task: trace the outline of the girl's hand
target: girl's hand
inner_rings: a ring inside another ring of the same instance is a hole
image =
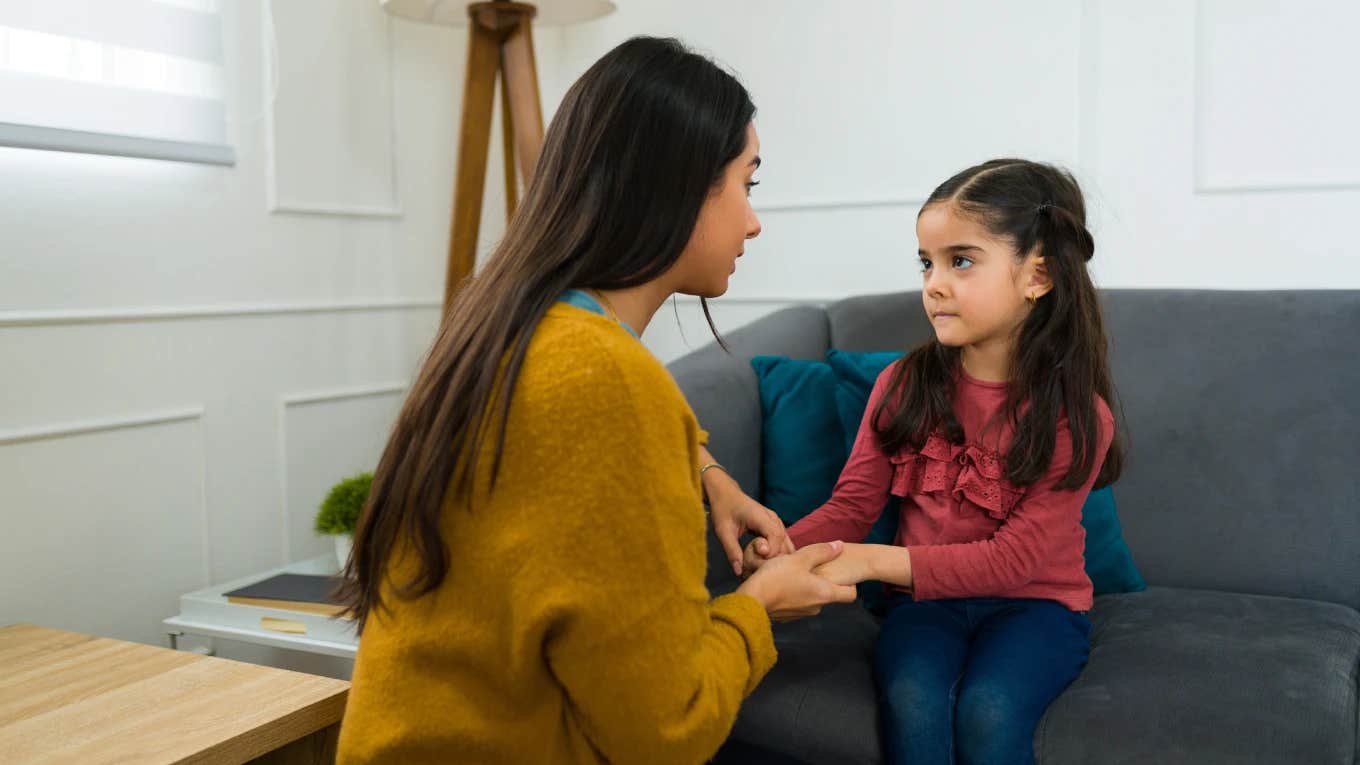
[[[841,555],[815,569],[816,573],[839,585],[854,585],[867,580],[875,579],[873,555],[873,549],[881,545],[846,543]]]
[[[785,621],[817,614],[825,604],[838,602],[853,602],[857,594],[854,586],[839,586],[814,573],[820,567],[827,565],[843,552],[842,542],[829,542],[809,545],[791,554],[775,556],[738,588],[737,592],[749,595],[761,603],[773,621]]]
[[[776,548],[766,538],[758,537],[749,542],[744,551],[740,563],[741,570],[737,573],[743,576],[750,576],[771,560],[782,555],[791,554],[783,548]]]

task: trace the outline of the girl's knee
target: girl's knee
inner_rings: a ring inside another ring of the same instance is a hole
[[[986,738],[994,736],[1027,717],[1025,705],[1017,700],[1012,692],[1002,685],[989,683],[970,684],[960,691],[957,701],[957,727],[960,733]]]
[[[1030,705],[1002,684],[980,683],[961,689],[956,706],[955,739],[960,762],[969,763],[1019,763],[1032,762],[1032,745],[1035,723]]]
[[[883,714],[894,727],[918,728],[922,726],[948,726],[951,720],[957,679],[941,677],[937,673],[923,672],[912,672],[909,668],[898,665],[895,672],[880,672],[876,678],[879,692],[879,705]]]

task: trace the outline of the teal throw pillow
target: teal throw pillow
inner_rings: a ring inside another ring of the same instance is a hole
[[[760,355],[752,359],[751,364],[757,376],[763,420],[762,487],[761,501],[776,512],[786,525],[791,525],[828,500],[847,457],[840,419],[836,409],[835,377],[826,363]]]
[[[1148,587],[1135,564],[1130,550],[1123,538],[1112,487],[1107,486],[1090,492],[1083,507],[1082,524],[1086,532],[1085,553],[1085,569],[1094,586],[1095,596],[1112,593],[1142,592]]]
[[[847,437],[847,457],[855,439],[872,389],[881,372],[905,354],[898,352],[848,352],[833,348],[827,351],[826,358],[836,378],[837,407],[843,429]]]

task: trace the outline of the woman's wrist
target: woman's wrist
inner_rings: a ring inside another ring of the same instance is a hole
[[[769,605],[766,600],[766,595],[763,584],[765,578],[753,575],[744,580],[741,584],[735,591],[738,594],[743,594],[753,598],[764,610],[769,611]]]
[[[716,469],[708,471],[703,483],[704,487],[704,493],[708,500],[710,505],[725,503],[744,495],[739,485],[724,472]]]
[[[701,481],[705,497],[708,499],[710,505],[725,502],[743,493],[739,485],[727,472],[725,468],[715,461],[709,461],[701,469]]]

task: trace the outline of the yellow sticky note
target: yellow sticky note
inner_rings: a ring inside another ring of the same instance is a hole
[[[306,625],[299,621],[267,616],[260,619],[260,626],[262,629],[293,634],[306,634],[307,630]]]

